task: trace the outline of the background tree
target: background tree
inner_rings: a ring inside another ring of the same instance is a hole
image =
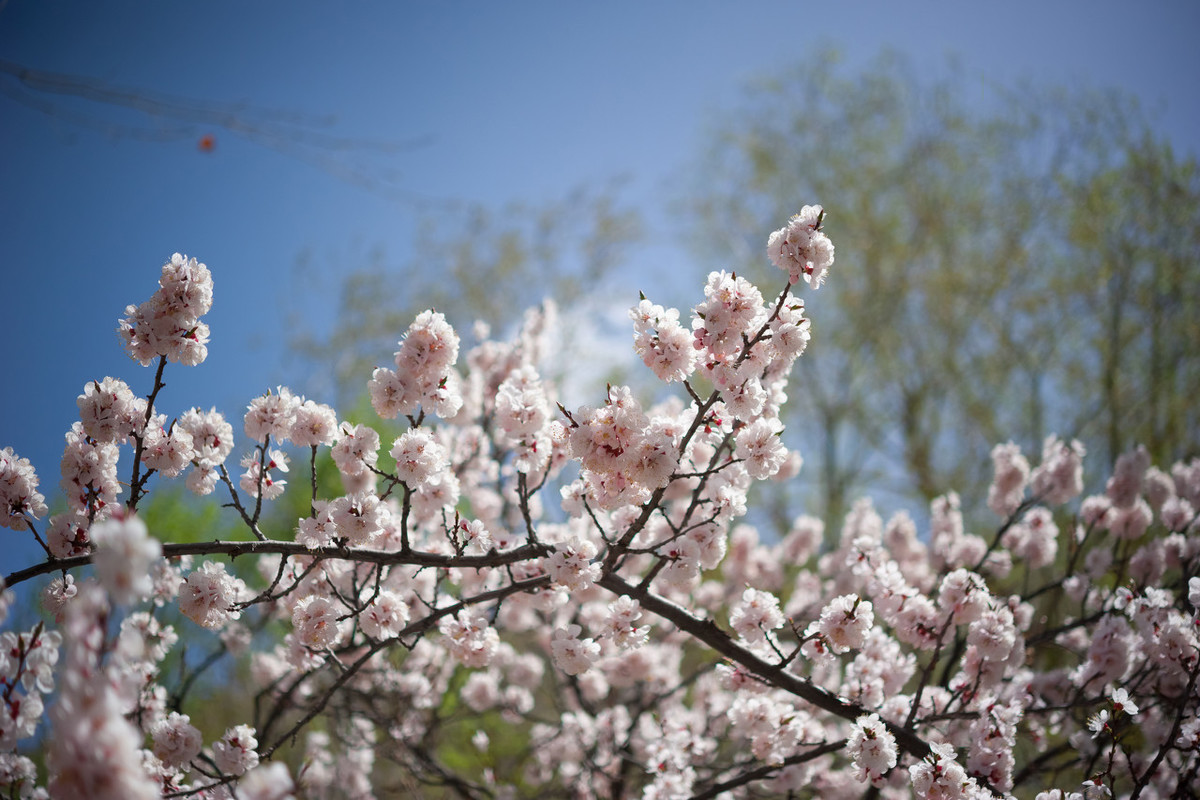
[[[309,373],[305,386],[347,408],[365,397],[362,376],[391,355],[397,338],[422,308],[437,308],[468,334],[474,321],[499,329],[514,322],[514,312],[537,306],[549,297],[559,304],[572,305],[594,293],[615,270],[642,233],[641,216],[621,197],[619,182],[600,187],[577,188],[563,198],[536,205],[514,201],[498,209],[475,203],[462,203],[449,210],[441,208],[422,214],[411,258],[398,265],[380,251],[371,254],[369,263],[350,265],[340,285],[337,309],[331,329],[313,332],[309,326],[299,325],[293,349]],[[297,267],[303,274],[318,270],[310,258]]]
[[[789,425],[819,483],[817,510],[837,519],[847,507],[848,495],[867,481],[928,500],[949,486],[977,494],[991,475],[987,452],[1000,437],[1015,435],[1024,449],[1037,451],[1048,433],[1082,437],[1107,462],[1136,441],[1154,445],[1157,458],[1179,457],[1196,449],[1195,416],[1187,401],[1200,387],[1194,299],[1200,296],[1196,251],[1199,188],[1193,160],[1182,163],[1147,130],[1134,103],[1111,93],[1070,93],[1060,90],[922,81],[904,58],[887,53],[861,74],[846,74],[834,53],[824,52],[778,78],[758,82],[717,127],[686,210],[703,268],[732,268],[756,278],[769,269],[756,232],[794,210],[800,198],[817,198],[828,211],[827,228],[838,243],[837,276],[814,321],[816,351],[798,377]]]
[[[1197,451],[1200,419],[1194,399],[1200,386],[1200,268],[1200,189],[1195,160],[1178,161],[1169,146],[1147,136],[1125,149],[1123,162],[1067,186],[1070,249],[1060,278],[1071,301],[1070,314],[1075,346],[1063,354],[1069,382],[1092,387],[1078,411],[1077,429],[1099,445],[1108,462],[1133,445],[1145,444],[1154,457],[1167,458]]]

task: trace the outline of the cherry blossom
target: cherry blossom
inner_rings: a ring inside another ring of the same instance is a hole
[[[560,628],[555,631],[552,646],[552,653],[555,665],[569,675],[578,675],[588,670],[598,660],[600,653],[600,646],[590,638],[580,638],[581,629],[579,625],[571,624],[564,628]]]
[[[49,518],[32,464],[0,450],[5,526],[43,542],[47,559],[9,576],[14,583],[37,580],[46,621],[0,632],[0,794],[16,797],[365,798],[436,784],[468,796],[677,797],[1004,797],[1191,796],[1200,791],[1200,629],[1199,460],[1155,466],[1144,447],[1125,452],[1105,477],[1079,442],[1048,437],[1036,468],[1012,441],[995,446],[987,497],[965,497],[948,487],[924,508],[888,510],[862,497],[842,520],[822,520],[781,504],[762,514],[759,482],[793,480],[802,460],[782,443],[789,376],[810,344],[809,306],[795,291],[820,287],[834,259],[819,206],[807,206],[768,240],[768,258],[786,273],[776,295],[731,272],[710,273],[688,316],[640,297],[628,316],[646,373],[567,408],[545,364],[562,325],[550,305],[534,311],[508,340],[481,329],[460,365],[460,339],[442,313],[423,311],[402,336],[391,363],[363,381],[375,413],[340,422],[336,409],[279,387],[249,402],[240,432],[216,409],[172,415],[162,373],[206,356],[212,273],[193,259],[172,257],[151,300],[127,310],[121,337],[134,360],[157,367],[145,400],[118,377],[85,383],[60,461],[63,509]],[[179,479],[222,515],[220,533],[147,531],[139,503]],[[205,709],[208,669],[241,680],[254,702]],[[285,519],[265,502],[285,495],[303,510]],[[240,477],[225,464],[244,436]],[[15,600],[0,592],[0,619]]]
[[[877,780],[897,764],[897,750],[894,738],[884,725],[876,713],[858,718],[855,722],[847,742],[847,751],[858,771],[858,780]]]
[[[134,515],[114,517],[97,523],[91,527],[89,534],[96,547],[94,559],[98,578],[113,601],[119,604],[129,604],[150,594],[153,588],[150,572],[151,565],[162,555],[161,544],[155,539],[151,538],[143,521]]]
[[[767,246],[768,255],[774,264],[789,274],[789,281],[794,284],[802,278],[815,289],[821,286],[834,259],[834,245],[820,229],[825,213],[820,205],[805,205],[801,211],[790,219],[787,225],[771,234]]]

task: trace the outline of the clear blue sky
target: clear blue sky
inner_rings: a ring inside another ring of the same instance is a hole
[[[216,289],[209,360],[198,369],[170,368],[159,408],[174,416],[194,404],[220,407],[239,429],[247,399],[290,377],[281,360],[290,331],[282,321],[289,308],[310,309],[316,324],[328,324],[328,293],[339,285],[337,274],[303,286],[292,280],[295,260],[306,251],[319,263],[345,263],[379,245],[397,259],[406,254],[420,198],[453,198],[490,203],[550,200],[577,186],[628,175],[630,197],[653,221],[662,220],[716,113],[734,105],[746,80],[779,71],[829,43],[860,67],[888,46],[912,57],[921,71],[936,78],[954,54],[969,77],[1008,83],[1026,77],[1064,86],[1116,87],[1138,96],[1181,154],[1200,154],[1200,6],[1192,2],[824,3],[742,2],[395,2],[111,3],[10,0],[0,3],[0,60],[35,70],[89,77],[107,87],[245,108],[235,116],[244,120],[263,107],[332,118],[336,136],[420,144],[393,154],[334,153],[335,171],[351,164],[375,176],[396,173],[401,196],[372,191],[296,156],[330,151],[260,146],[212,124],[192,124],[85,99],[23,88],[0,72],[0,262],[4,285],[5,376],[0,399],[0,443],[33,460],[49,500],[56,496],[61,438],[77,414],[74,399],[88,380],[114,374],[145,394],[152,376],[125,357],[113,332],[125,306],[150,296],[161,265],[175,250],[196,256],[213,270]],[[668,270],[683,257],[657,222],[646,248],[632,256],[634,268]],[[0,547],[0,573],[23,565],[38,554],[21,533],[20,545]],[[199,152],[198,139],[213,133],[214,152]]]

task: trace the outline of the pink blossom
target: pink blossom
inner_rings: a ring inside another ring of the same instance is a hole
[[[950,612],[954,624],[967,624],[978,620],[988,608],[991,601],[991,596],[984,581],[980,576],[965,569],[959,568],[946,575],[941,584],[938,595],[938,601],[943,610]]]
[[[510,439],[519,440],[534,436],[546,425],[550,417],[550,410],[545,391],[535,369],[529,365],[524,365],[509,374],[496,390],[495,411],[498,422]]]
[[[197,496],[207,496],[213,492],[219,479],[217,471],[204,465],[196,465],[188,474],[186,481],[187,488]]]
[[[336,441],[331,450],[331,455],[342,474],[355,475],[372,470],[377,463],[380,440],[378,432],[366,425],[352,425],[348,423],[342,423]]]
[[[834,259],[834,245],[820,229],[825,212],[820,205],[806,205],[790,219],[787,225],[771,234],[767,247],[768,256],[775,265],[789,274],[789,281],[794,284],[802,278],[815,290],[821,286]]]
[[[482,521],[478,520],[460,520],[459,529],[464,549],[472,553],[481,554],[491,551],[496,544],[491,534]]]
[[[257,453],[249,453],[241,459],[241,466],[247,469],[242,475],[239,482],[240,487],[254,498],[261,494],[263,499],[270,500],[276,499],[284,492],[287,481],[275,476],[272,471],[288,472],[288,456],[280,450],[270,450],[263,465]]]
[[[393,418],[401,414],[414,414],[419,407],[447,419],[456,415],[463,402],[458,377],[452,368],[457,359],[459,339],[442,314],[427,310],[421,313],[409,328],[394,356],[395,370],[380,368],[376,369],[368,386],[372,404],[381,417]]]
[[[63,514],[57,514],[51,517],[46,532],[47,543],[53,555],[58,558],[67,558],[89,552],[91,541],[88,531],[88,521],[86,515],[68,512]]]
[[[396,460],[396,476],[411,487],[415,487],[425,482],[437,471],[445,466],[447,459],[447,451],[427,431],[419,428],[407,431],[395,440],[390,452],[391,456]]]
[[[771,322],[771,333],[770,344],[775,358],[790,362],[805,352],[811,337],[811,321],[804,316],[805,304],[802,299],[793,297],[785,302],[778,315]]]
[[[1116,509],[1128,509],[1139,497],[1142,489],[1144,475],[1151,464],[1150,455],[1144,446],[1139,445],[1137,449],[1120,455],[1113,469],[1113,475],[1108,479],[1105,492]]]
[[[199,754],[203,744],[202,734],[195,726],[191,725],[189,716],[173,712],[169,716],[155,724],[150,731],[153,742],[153,753],[167,766],[184,769]]]
[[[779,600],[769,593],[752,588],[746,588],[742,594],[741,602],[735,606],[730,615],[730,626],[741,638],[750,643],[761,642],[771,632],[783,626],[785,619],[779,607]]]
[[[1137,539],[1143,535],[1153,521],[1153,513],[1146,501],[1140,497],[1135,499],[1128,508],[1114,508],[1108,520],[1108,526],[1111,533],[1118,538],[1129,540]]]
[[[802,515],[793,520],[789,532],[781,544],[781,549],[783,560],[790,565],[804,565],[809,559],[819,546],[824,534],[824,522],[818,518],[807,515]]]
[[[224,564],[205,560],[200,569],[190,572],[179,593],[180,610],[197,624],[210,629],[219,629],[231,620],[241,617],[236,605],[246,591],[245,583],[226,572]]]
[[[338,537],[344,539],[351,545],[367,545],[391,523],[391,513],[389,507],[374,492],[364,492],[336,498],[328,503],[326,511]]]
[[[94,524],[89,531],[90,538],[97,545],[93,559],[98,577],[114,603],[128,604],[145,597],[153,590],[151,567],[161,557],[162,548],[158,540],[150,537],[143,521],[138,517],[131,515],[120,517],[113,517]]]
[[[1003,517],[1010,515],[1018,508],[1023,498],[1030,472],[1030,466],[1017,445],[1011,442],[993,447],[991,454],[994,470],[994,477],[988,493],[988,505],[994,512]]]
[[[464,665],[473,668],[486,667],[495,656],[499,643],[499,635],[489,622],[482,610],[474,608],[461,609],[454,617],[443,617],[439,623],[439,629],[446,641],[452,655]]]
[[[419,404],[419,388],[413,379],[404,377],[392,369],[380,367],[375,369],[368,384],[368,391],[372,405],[378,415],[385,419],[392,419],[399,415],[414,412]]]
[[[78,589],[75,583],[75,576],[71,574],[53,579],[43,590],[41,596],[41,601],[43,609],[60,623],[63,621],[63,611],[70,600],[76,596]]]
[[[599,550],[592,541],[576,537],[566,544],[558,545],[555,551],[545,562],[545,567],[554,582],[564,586],[571,591],[580,591],[587,588],[601,576],[601,565],[593,562]]]
[[[84,515],[96,512],[114,503],[122,491],[117,475],[118,447],[113,443],[89,442],[80,422],[75,422],[66,436],[66,444],[60,464],[62,477],[59,486],[65,494],[69,509]],[[9,473],[4,463],[12,459],[11,449],[4,451],[8,458],[0,457],[0,474]],[[31,503],[31,507],[40,509],[40,495],[30,494],[27,500],[19,501]],[[8,510],[13,507],[13,489],[8,489]],[[5,485],[11,485],[10,477],[0,484],[0,491],[5,491]]]
[[[966,643],[978,649],[983,660],[996,661],[1008,658],[1016,641],[1017,634],[1012,613],[1006,606],[985,610],[969,629]]]
[[[643,616],[639,602],[627,596],[621,596],[608,605],[609,615],[605,623],[604,632],[617,646],[624,650],[631,650],[643,646],[648,638],[649,626],[637,627],[636,622]]]
[[[806,637],[815,633],[820,635],[828,645],[833,653],[843,653],[849,650],[861,648],[874,622],[873,604],[855,595],[844,595],[836,598],[824,607],[821,613],[820,619],[813,623],[806,632]]]
[[[409,607],[395,592],[384,589],[370,603],[359,618],[359,625],[366,634],[374,639],[385,639],[395,636],[402,630],[409,620]]]
[[[338,434],[336,413],[331,407],[308,400],[303,400],[295,409],[293,421],[287,437],[297,445],[305,447],[320,445],[332,445]]]
[[[147,401],[137,397],[123,381],[109,376],[99,382],[92,381],[85,385],[83,393],[77,399],[81,423],[86,434],[95,441],[104,443],[125,442],[131,434],[139,432],[145,420]]]
[[[1131,717],[1136,716],[1139,712],[1139,708],[1131,698],[1128,691],[1124,687],[1113,690],[1111,696],[1111,700],[1113,707],[1115,713],[1119,712]]]
[[[755,326],[761,327],[767,317],[761,293],[753,284],[741,277],[721,272],[710,272],[704,291],[706,300],[693,309],[693,348],[708,351],[700,354],[701,366],[711,372],[714,366],[723,363],[724,359],[739,354],[743,346],[743,336],[753,335]]]
[[[213,744],[213,759],[217,767],[221,772],[232,775],[242,775],[258,765],[259,757],[256,749],[258,745],[253,726],[241,724],[228,729],[219,741]]]
[[[1032,570],[1055,562],[1059,530],[1049,510],[1041,506],[1027,510],[1019,522],[1013,524],[1002,537],[1001,542],[1017,558],[1022,559]]]
[[[182,414],[176,425],[189,432],[192,437],[194,458],[210,467],[214,467],[223,463],[232,451],[234,445],[233,436],[233,428],[215,408],[203,413],[196,407]]]
[[[164,356],[171,361],[193,366],[206,359],[209,328],[198,319],[212,307],[212,281],[210,272],[205,265],[176,253],[162,269],[159,288],[150,299],[138,306],[130,305],[126,307],[126,317],[120,320],[118,331],[130,356],[146,367],[157,357]]]
[[[238,784],[237,791],[238,800],[294,800],[295,785],[288,772],[286,765],[278,761],[260,765],[250,770]]]
[[[746,468],[752,478],[761,480],[769,477],[779,470],[786,458],[787,451],[780,440],[777,425],[768,420],[760,418],[745,427],[736,437],[735,455],[744,460]]]
[[[692,334],[680,323],[678,310],[673,308],[667,309],[644,299],[628,313],[634,324],[634,350],[659,379],[669,383],[685,380],[695,369],[698,357],[693,344]]]
[[[442,313],[427,310],[420,313],[410,326],[395,354],[395,364],[399,371],[423,375],[443,375],[458,359],[459,339]]]
[[[100,647],[104,637],[102,618],[107,612],[104,594],[100,587],[89,582],[66,609],[63,631],[64,654],[58,702],[51,708],[50,718],[55,734],[47,739],[48,791],[52,800],[73,800],[85,797],[100,800],[154,800],[162,795],[159,788],[142,767],[141,746],[144,738],[124,717],[114,687],[106,680],[95,680],[100,667]]]
[[[1163,524],[1169,531],[1185,531],[1196,519],[1196,512],[1189,502],[1182,498],[1173,496],[1168,498],[1161,503],[1160,517]]]
[[[915,794],[922,800],[955,800],[966,797],[967,788],[975,782],[968,778],[964,769],[957,763],[954,748],[950,744],[933,743],[931,747],[931,754],[925,759],[909,767],[909,772]]]
[[[578,675],[588,670],[598,660],[601,647],[589,638],[580,638],[581,629],[579,625],[571,624],[564,628],[556,629],[552,643],[552,654],[555,665],[569,675]]]
[[[489,670],[473,672],[468,679],[461,692],[464,701],[471,710],[480,713],[494,707],[500,703],[502,699],[497,673]]]
[[[873,781],[882,777],[887,771],[896,766],[898,753],[894,737],[876,713],[859,717],[855,722],[847,742],[847,751],[858,772],[857,777],[859,781],[869,779]]]
[[[195,456],[193,445],[193,438],[190,432],[181,426],[173,426],[169,432],[162,427],[162,421],[156,417],[146,427],[143,434],[142,460],[147,468],[158,471],[167,477],[176,477],[189,465]]]
[[[338,609],[329,598],[318,596],[309,596],[301,599],[294,608],[292,615],[292,621],[298,641],[308,648],[315,650],[323,650],[333,645],[341,634]]]
[[[332,515],[333,509],[330,502],[317,499],[314,503],[315,516],[298,520],[296,532],[296,541],[306,547],[313,549],[332,544],[335,538],[337,531]]]
[[[1036,499],[1051,506],[1063,504],[1080,494],[1083,490],[1082,461],[1086,451],[1082,443],[1074,440],[1068,444],[1054,436],[1050,436],[1044,442],[1042,462],[1031,474],[1031,491]]]
[[[45,515],[47,511],[43,495],[37,491],[38,479],[28,459],[17,457],[10,446],[0,450],[0,525],[17,530],[24,530],[27,526],[25,515],[35,518]]]
[[[280,386],[275,393],[268,393],[253,400],[248,407],[244,422],[245,433],[250,439],[262,443],[269,436],[277,442],[285,441],[289,436],[296,417],[296,413],[302,401],[291,393],[288,388]]]

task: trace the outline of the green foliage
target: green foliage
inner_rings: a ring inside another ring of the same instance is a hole
[[[216,503],[196,497],[178,480],[167,482],[160,479],[152,490],[147,501],[139,505],[139,515],[146,524],[150,534],[161,540],[180,543],[190,543],[243,537],[245,533],[241,522],[233,512],[224,510]],[[219,485],[216,491],[225,492],[225,486]]]

